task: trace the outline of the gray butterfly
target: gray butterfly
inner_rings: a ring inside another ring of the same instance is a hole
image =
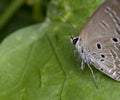
[[[119,81],[120,81],[120,0],[107,0],[102,4],[100,6],[92,16],[85,27],[83,29],[79,37],[71,37],[71,41],[75,46],[77,49],[83,60],[81,64],[81,68],[83,69],[86,63],[91,70],[93,74],[93,72],[89,64],[91,64],[95,66],[95,68],[96,68],[113,79]],[[94,75],[93,76],[93,78],[95,78]]]

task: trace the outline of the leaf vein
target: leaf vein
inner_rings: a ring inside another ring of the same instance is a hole
[[[65,77],[64,77],[61,89],[60,94],[60,100],[62,100],[62,95],[64,88],[67,77],[65,76],[67,76],[62,64],[60,61],[60,59],[59,59],[57,51],[55,47],[54,46],[53,42],[52,41],[46,33],[46,38],[48,39],[49,43],[50,46],[55,56],[58,63],[61,68],[61,70],[62,70]]]

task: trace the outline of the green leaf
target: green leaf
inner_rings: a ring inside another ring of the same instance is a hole
[[[77,0],[73,2],[73,0],[68,0],[64,1],[58,0],[52,0],[48,8],[48,16],[45,22],[22,29],[15,32],[3,41],[0,47],[0,100],[119,100],[120,93],[119,92],[120,88],[119,83],[113,80],[102,73],[98,71],[93,67],[93,70],[97,78],[99,89],[95,87],[91,73],[88,67],[81,71],[77,64],[81,63],[76,62],[76,58],[74,56],[74,49],[70,43],[69,34],[71,33],[75,35],[80,33],[74,33],[77,28],[79,32],[80,31],[90,16],[95,10],[102,1],[103,0]],[[60,11],[62,13],[66,20],[70,21],[76,28],[75,31],[70,25],[65,22],[63,22],[59,16],[55,14],[57,7]]]

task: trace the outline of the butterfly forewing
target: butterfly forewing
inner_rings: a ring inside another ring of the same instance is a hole
[[[98,9],[97,9],[88,22],[83,29],[80,34],[80,39],[81,37],[83,41],[84,39],[83,43],[85,42],[86,44],[86,40],[88,42],[92,40],[93,40],[93,35],[95,38],[100,37],[108,36],[110,34],[120,34],[120,0],[106,0],[103,4],[102,3]]]

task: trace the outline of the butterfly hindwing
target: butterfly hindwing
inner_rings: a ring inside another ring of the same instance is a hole
[[[86,50],[87,50],[86,53],[88,54],[93,65],[98,69],[112,78],[116,80],[120,81],[120,36],[118,35],[110,35],[112,36],[108,36],[103,38],[98,38],[94,39],[88,43]]]

